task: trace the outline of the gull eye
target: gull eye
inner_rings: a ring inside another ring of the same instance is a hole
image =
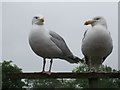
[[[36,16],[33,18],[37,19],[40,18]]]
[[[99,20],[101,18],[97,18],[94,20]]]

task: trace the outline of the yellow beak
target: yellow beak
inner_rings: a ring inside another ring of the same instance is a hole
[[[40,21],[43,22],[44,22],[44,18],[41,18]]]
[[[84,24],[84,25],[93,24],[95,22],[93,21],[86,21]]]

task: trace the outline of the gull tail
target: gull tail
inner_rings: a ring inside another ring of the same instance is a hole
[[[66,60],[71,63],[79,63],[79,62],[83,63],[85,61],[76,56],[68,56]]]

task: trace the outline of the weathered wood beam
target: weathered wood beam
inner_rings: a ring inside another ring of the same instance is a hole
[[[85,79],[90,78],[120,78],[120,73],[116,73],[108,72],[105,73],[101,72],[83,72],[79,73],[67,72],[52,72],[51,75],[49,75],[45,73],[44,74],[42,73],[32,72],[34,73],[30,72],[32,73],[28,72],[30,73],[27,72],[25,73],[9,73],[7,76],[14,79],[46,79],[44,78],[48,79],[49,77],[49,79],[56,78],[79,78],[83,79],[87,78]]]

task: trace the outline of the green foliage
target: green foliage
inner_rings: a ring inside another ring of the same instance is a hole
[[[27,79],[26,82],[31,86],[28,86],[34,90],[34,88],[60,88],[61,84],[62,85],[60,81],[56,79]]]
[[[22,88],[22,87],[27,85],[22,81],[20,80],[22,79],[12,79],[7,76],[8,73],[17,72],[22,73],[22,68],[21,70],[18,66],[10,64],[13,62],[11,61],[4,61],[2,64],[2,88]]]
[[[63,85],[65,85],[63,87],[67,88],[65,87],[70,88],[88,88],[89,87],[88,83],[88,79],[78,79],[70,80],[72,79],[68,80],[65,80]],[[120,88],[120,79],[118,78],[110,78],[106,79],[100,79],[99,82],[99,87],[102,88]],[[73,72],[88,72],[88,68],[87,65],[83,64],[83,65],[78,67],[73,70]],[[103,67],[99,70],[96,69],[96,71],[100,71],[101,69],[105,72],[120,72],[120,71],[118,71],[114,69],[110,68],[112,67],[106,66],[101,66]]]
[[[72,79],[74,80],[71,79],[69,80],[64,80],[63,85],[64,88],[88,88],[89,84],[88,86],[88,79]],[[75,68],[72,72],[78,72],[76,73],[81,72],[88,72],[88,68],[87,65],[83,64],[83,65]]]
[[[22,73],[22,68],[21,70],[18,66],[10,64],[13,62],[11,61],[4,61],[1,66],[1,62],[0,64],[0,69],[2,65],[2,77],[3,81],[2,82],[3,88],[21,88],[21,90],[22,90],[23,86],[25,86],[29,88],[33,88],[31,89],[33,90],[37,88],[70,88],[74,89],[79,88],[87,88],[89,87],[88,83],[88,79],[26,79],[25,82],[24,82],[20,79],[18,79],[14,80],[8,77],[7,78],[7,74],[13,72],[17,72]],[[120,88],[120,79],[118,78],[110,78],[106,79],[100,79],[99,82],[99,87],[102,88]],[[75,68],[72,72],[88,72],[88,69],[87,65],[83,64],[84,65]],[[110,72],[120,72],[120,71],[118,71],[107,66],[104,66],[99,70],[96,69],[95,71],[100,71],[102,69],[103,71]],[[27,84],[25,84],[26,81]]]
[[[33,89],[38,88],[74,88],[72,89],[81,88],[87,88],[89,87],[88,83],[88,79],[32,79],[32,80],[30,79],[25,82],[29,82],[27,83],[32,86],[29,86]],[[100,83],[99,87],[102,88],[120,88],[120,79],[116,78],[111,78],[107,79],[100,79],[99,83],[100,81]],[[84,65],[75,68],[72,72],[88,72],[88,68],[87,65],[83,64]],[[117,70],[110,68],[112,67],[105,66],[101,66],[103,67],[99,70],[96,69],[96,71],[100,71],[101,69],[106,72],[118,72]]]

